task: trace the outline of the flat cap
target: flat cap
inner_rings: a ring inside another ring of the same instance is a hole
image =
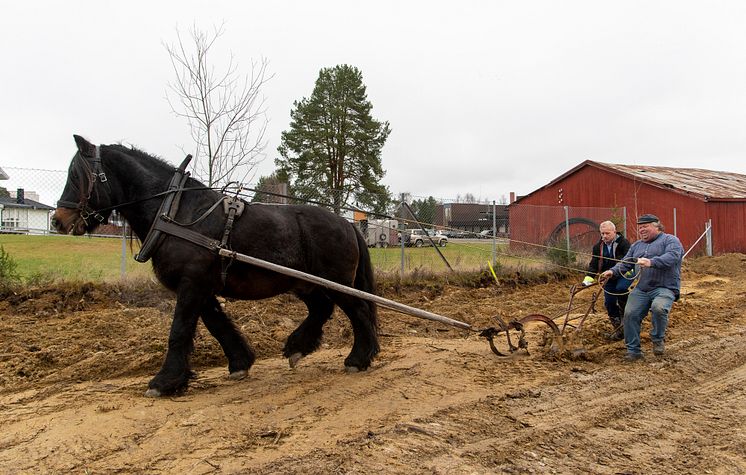
[[[637,224],[641,224],[659,222],[659,218],[656,216],[652,214],[645,214],[638,217]]]

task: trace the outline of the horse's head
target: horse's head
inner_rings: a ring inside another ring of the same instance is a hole
[[[101,224],[106,223],[111,212],[110,196],[111,192],[102,163],[100,148],[90,143],[78,135],[74,135],[78,150],[73,158],[69,168],[66,184],[52,219],[53,224],[59,233],[79,235],[91,232]]]

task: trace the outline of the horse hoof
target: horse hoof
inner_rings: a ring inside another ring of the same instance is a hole
[[[154,388],[149,388],[144,394],[145,397],[148,397],[157,398],[161,396],[161,392],[158,390]]]
[[[349,374],[357,373],[361,371],[360,370],[358,367],[352,366],[345,366],[345,371]]]
[[[299,361],[304,357],[302,353],[298,352],[294,353],[288,358],[289,366],[291,369],[295,368]]]
[[[229,379],[232,380],[241,380],[247,377],[249,371],[245,370],[239,370],[237,371],[231,372],[229,375]]]

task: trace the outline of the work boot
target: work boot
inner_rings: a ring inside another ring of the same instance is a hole
[[[623,329],[621,326],[617,328],[614,331],[607,335],[607,338],[612,341],[620,341],[624,339]]]
[[[665,348],[664,341],[662,340],[660,341],[653,342],[653,354],[657,356],[661,356],[665,354]]]
[[[627,362],[635,362],[639,361],[644,360],[644,357],[642,353],[627,353],[623,359]]]

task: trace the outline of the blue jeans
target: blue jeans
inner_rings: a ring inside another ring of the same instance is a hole
[[[619,326],[622,322],[623,313],[627,299],[627,291],[633,280],[622,277],[618,278],[607,282],[604,286],[604,304],[608,314],[610,321],[614,327]]]
[[[624,327],[624,337],[628,354],[642,354],[640,339],[641,324],[648,312],[652,313],[651,321],[652,325],[650,335],[652,342],[664,341],[668,320],[669,313],[675,299],[674,291],[666,288],[658,288],[645,292],[636,287],[630,294],[627,302],[623,321]]]

